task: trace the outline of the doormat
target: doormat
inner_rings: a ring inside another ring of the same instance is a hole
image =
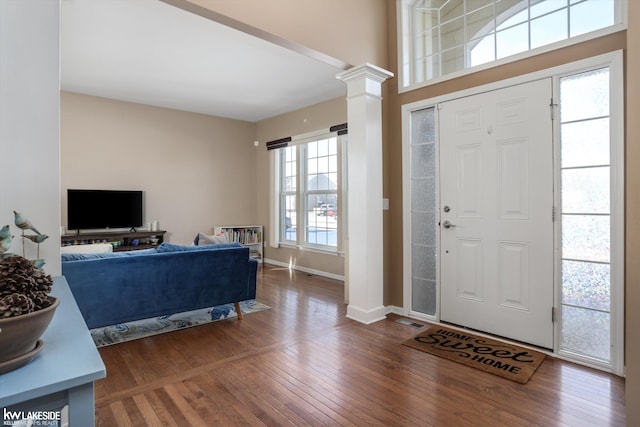
[[[237,317],[234,303],[218,306],[140,320],[109,326],[91,329],[90,332],[96,346],[101,347],[142,338],[172,331]],[[243,315],[254,313],[270,309],[270,307],[255,300],[246,300],[239,303],[241,311]]]
[[[475,335],[468,332],[451,329],[439,325],[435,325],[404,342],[403,345],[494,374],[525,385],[536,371],[545,358],[543,353],[495,340]]]

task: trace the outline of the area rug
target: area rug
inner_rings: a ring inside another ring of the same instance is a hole
[[[137,339],[217,321],[238,317],[233,303],[213,307],[201,309],[164,316],[129,322],[90,330],[91,335],[97,347],[101,347]],[[268,310],[270,307],[255,300],[240,301],[240,309],[243,315]]]
[[[494,374],[525,385],[537,370],[545,357],[543,353],[499,341],[478,336],[468,332],[435,325],[402,343],[406,346]]]

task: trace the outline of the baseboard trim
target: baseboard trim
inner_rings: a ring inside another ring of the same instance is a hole
[[[386,319],[385,311],[385,307],[383,306],[376,307],[372,309],[365,309],[349,304],[347,308],[347,312],[346,317],[364,324],[370,324]]]
[[[344,282],[344,276],[326,272],[302,266],[296,265],[291,265],[288,263],[264,258],[263,263],[274,265],[281,267],[290,268],[294,270],[303,272],[319,276],[337,280]]]
[[[385,307],[385,314],[395,314],[401,316],[405,316],[404,311],[405,310],[401,307],[390,305]]]

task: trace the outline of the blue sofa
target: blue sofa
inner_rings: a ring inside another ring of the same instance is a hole
[[[238,311],[238,302],[255,298],[256,290],[257,261],[249,257],[249,249],[236,243],[196,246],[185,246],[163,243],[156,248],[136,251],[95,254],[62,254],[62,273],[66,279],[89,329],[113,325],[126,322],[215,306],[234,302]]]

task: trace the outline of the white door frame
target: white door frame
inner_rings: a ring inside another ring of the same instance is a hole
[[[560,76],[578,73],[590,69],[601,67],[611,67],[611,90],[610,99],[611,119],[610,130],[612,139],[611,164],[612,168],[611,183],[611,300],[611,363],[606,365],[590,359],[559,351],[560,345],[560,322],[554,322],[554,356],[620,375],[624,375],[624,121],[623,52],[619,50],[582,60],[492,83],[403,105],[401,109],[402,119],[403,196],[403,315],[414,318],[436,322],[440,322],[440,275],[438,266],[437,279],[437,300],[435,317],[411,311],[411,195],[410,158],[410,112],[436,106],[436,124],[437,122],[437,105],[443,102],[474,95],[549,77],[554,79],[554,91],[557,91],[557,81]],[[554,227],[555,253],[554,307],[560,307],[561,296],[559,254],[560,244],[560,225],[557,220]],[[559,134],[558,120],[554,120],[554,151],[555,189],[559,190],[559,148],[557,143]],[[559,192],[555,190],[556,206],[558,206]],[[440,230],[438,226],[437,239],[440,248]],[[436,206],[436,212],[440,212],[440,206]]]

